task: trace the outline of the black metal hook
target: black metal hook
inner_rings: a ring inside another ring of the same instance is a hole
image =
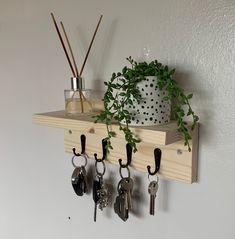
[[[155,168],[154,172],[152,172],[150,171],[151,167],[149,164],[147,167],[148,173],[151,175],[155,175],[159,170],[160,169],[161,157],[161,150],[159,148],[155,148],[154,151],[155,164]]]
[[[107,139],[106,138],[102,140],[102,147],[103,157],[100,159],[97,158],[97,154],[95,153],[94,155],[95,159],[97,162],[101,162],[106,159],[107,153]]]
[[[126,147],[127,158],[127,162],[126,164],[122,164],[122,159],[119,159],[119,164],[121,168],[125,168],[129,166],[131,164],[132,154],[132,148],[130,144],[128,143],[127,142]]]
[[[76,152],[76,148],[74,148],[72,149],[75,156],[80,156],[85,153],[86,139],[86,137],[83,133],[80,137],[81,141],[81,154],[77,153]]]

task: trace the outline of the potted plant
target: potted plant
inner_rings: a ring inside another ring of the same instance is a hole
[[[110,80],[104,83],[107,88],[103,98],[104,110],[95,116],[95,122],[102,122],[106,124],[107,128],[107,148],[108,152],[112,149],[111,138],[115,136],[115,132],[111,130],[111,125],[115,120],[119,125],[119,129],[124,133],[126,141],[132,146],[134,152],[137,152],[137,144],[141,141],[129,128],[130,125],[136,125],[136,126],[160,124],[168,123],[170,119],[170,114],[177,121],[178,131],[182,133],[185,146],[187,146],[189,151],[191,151],[189,140],[191,139],[190,130],[187,124],[184,120],[185,116],[192,117],[192,124],[191,129],[193,130],[199,118],[192,109],[189,101],[193,96],[193,94],[186,94],[185,92],[172,77],[176,69],[171,69],[155,60],[149,63],[145,62],[138,62],[130,57],[126,59],[130,63],[130,67],[126,66],[119,72],[113,73]]]

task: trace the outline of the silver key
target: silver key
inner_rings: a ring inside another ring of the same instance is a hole
[[[114,208],[115,214],[116,212],[118,216],[124,221],[126,221],[127,220],[129,216],[128,213],[128,209],[126,209],[125,204],[125,197],[124,193],[120,188],[118,185],[118,196],[117,196],[114,204]]]
[[[127,209],[130,210],[132,207],[132,199],[131,201],[133,187],[134,183],[132,178],[128,177],[129,178],[123,178],[121,181],[121,187],[125,194],[126,194],[125,197],[126,202],[125,204]]]
[[[128,204],[127,199],[127,195],[124,191],[124,193],[120,194],[121,202],[120,204],[121,214],[120,216],[123,221],[126,221],[128,219],[129,215],[129,209],[126,207],[128,207],[127,202]]]
[[[123,203],[124,208],[127,210],[129,210],[128,195],[128,193],[126,189],[124,188],[128,188],[127,187],[126,183],[127,184],[126,178],[122,178],[119,183],[118,187],[119,195],[122,195]]]
[[[155,211],[155,202],[156,194],[158,190],[158,182],[156,181],[151,181],[148,188],[148,191],[150,195],[150,215],[154,215]]]

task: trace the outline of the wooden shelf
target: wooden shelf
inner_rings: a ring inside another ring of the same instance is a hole
[[[132,164],[132,168],[136,170],[142,171],[147,173],[147,165],[154,166],[154,161],[153,152],[155,148],[160,148],[162,151],[162,159],[159,174],[168,178],[191,183],[196,181],[197,171],[198,125],[192,133],[191,147],[192,151],[188,152],[187,147],[185,147],[180,134],[177,130],[177,126],[175,122],[172,122],[164,126],[144,127],[132,127],[131,129],[137,134],[141,141],[138,145],[138,152],[133,155]],[[41,113],[33,115],[33,123],[51,127],[61,128],[65,130],[65,151],[72,154],[72,148],[74,147],[80,150],[80,135],[85,134],[87,139],[86,142],[86,152],[90,158],[93,158],[94,152],[101,156],[102,154],[102,149],[101,140],[107,136],[106,131],[106,125],[99,123],[94,123],[94,119],[92,114],[82,114],[76,117],[67,116],[65,111],[57,111],[55,112]],[[116,137],[112,140],[113,149],[107,159],[110,163],[118,165],[118,159],[121,158],[125,161],[126,159],[125,142],[123,134],[119,132],[119,126],[114,124],[112,129],[117,133]]]

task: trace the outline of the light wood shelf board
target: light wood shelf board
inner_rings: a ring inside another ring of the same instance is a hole
[[[102,123],[94,123],[94,117],[93,119],[94,114],[82,114],[76,117],[67,116],[65,111],[54,111],[56,112],[41,113],[33,115],[33,122],[41,125],[69,130],[83,131],[85,135],[85,133],[93,133],[100,136],[105,137],[107,136],[106,129],[106,125]],[[144,142],[150,143],[154,142],[160,145],[165,145],[170,144],[179,140],[182,139],[181,134],[177,131],[176,122],[171,122],[168,124],[160,126],[142,127],[130,127],[133,132]],[[117,133],[116,138],[124,139],[123,133],[119,131],[119,126],[114,124],[111,129]]]

